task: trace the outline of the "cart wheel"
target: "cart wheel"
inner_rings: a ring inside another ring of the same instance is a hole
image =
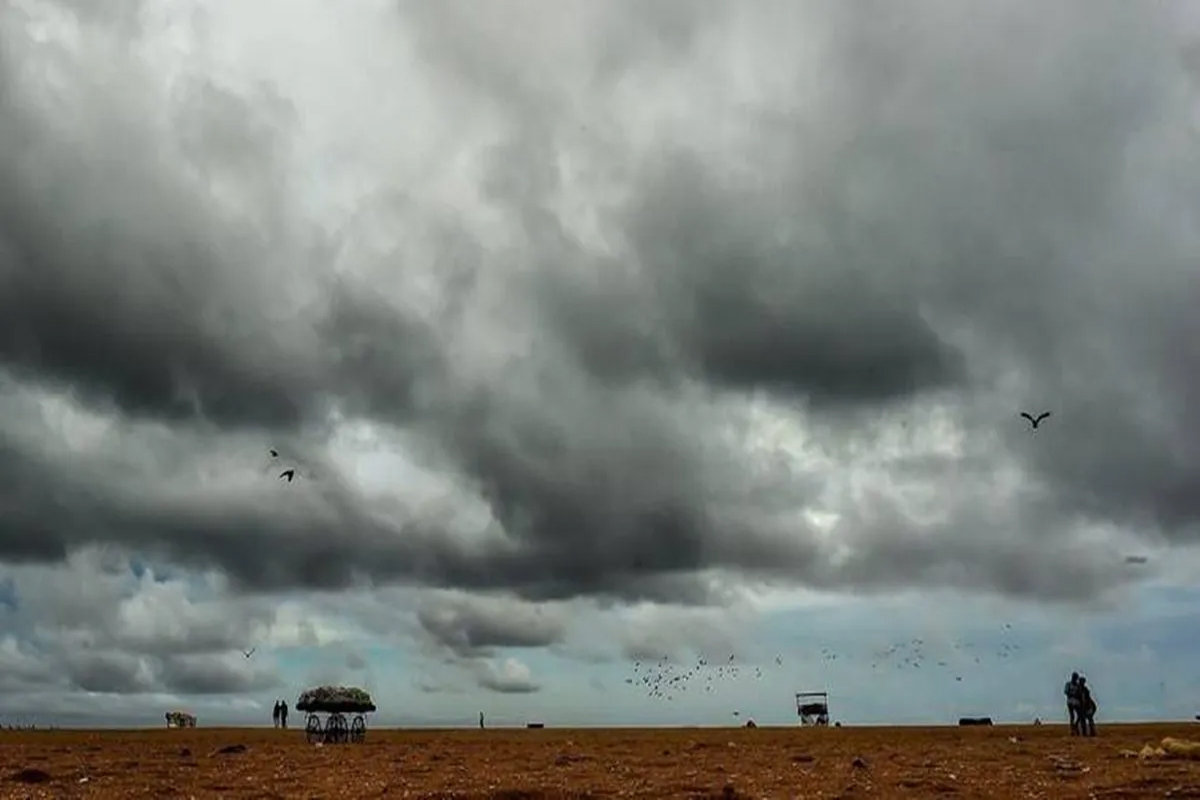
[[[348,728],[345,716],[340,713],[331,713],[327,719],[325,733],[325,740],[329,743],[344,743],[348,741]]]
[[[308,743],[315,743],[319,741],[323,738],[323,732],[320,717],[313,713],[309,713],[306,718],[305,732]]]
[[[350,738],[353,743],[361,743],[365,741],[366,729],[366,725],[364,716],[360,714],[355,716],[352,721],[350,731]]]

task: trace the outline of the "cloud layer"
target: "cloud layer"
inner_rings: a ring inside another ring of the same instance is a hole
[[[64,0],[29,0],[0,12],[0,562],[70,575],[84,552],[135,554],[165,570],[216,576],[232,603],[294,592],[410,587],[421,594],[412,634],[498,692],[532,691],[539,683],[508,650],[563,646],[572,617],[521,603],[729,605],[753,590],[801,588],[866,593],[943,589],[1051,601],[1090,601],[1145,574],[1125,556],[1148,547],[1191,548],[1200,526],[1200,338],[1195,234],[1196,22],[1184,3],[967,4],[697,3],[510,3],[503,12],[457,2],[293,9],[213,3],[180,16],[133,1],[103,12]],[[83,585],[18,585],[14,597],[93,646],[59,656],[71,684],[86,691],[267,691],[273,679],[226,652],[261,619],[192,609],[175,589],[147,587],[178,611],[164,629],[145,624],[97,579]],[[13,671],[34,676],[40,663],[6,638]],[[1054,415],[1034,433],[1017,413],[1050,409]],[[295,484],[277,480],[283,466],[299,468]]]

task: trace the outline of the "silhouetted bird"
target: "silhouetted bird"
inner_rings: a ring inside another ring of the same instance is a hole
[[[1044,412],[1035,417],[1026,412],[1021,412],[1020,416],[1028,420],[1031,424],[1033,429],[1036,429],[1041,421],[1052,415],[1050,412]]]
[[[252,648],[248,651],[243,651],[243,655],[248,659],[253,655],[256,649],[257,648]]]
[[[295,476],[295,469],[287,469],[280,473],[280,479],[286,478],[289,483],[292,482]]]
[[[269,451],[270,455],[274,458],[277,458],[279,455],[278,451],[274,449],[270,449]]]

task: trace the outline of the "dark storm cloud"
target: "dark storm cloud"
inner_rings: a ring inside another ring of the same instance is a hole
[[[152,674],[147,664],[140,658],[130,654],[115,652],[74,651],[66,654],[64,658],[68,679],[73,687],[89,692],[127,694],[151,691],[155,688]]]
[[[589,595],[703,602],[723,597],[705,571],[722,569],[783,583],[862,588],[938,584],[1053,597],[1082,597],[1117,579],[1071,543],[1071,522],[1117,520],[1190,541],[1200,514],[1198,353],[1190,301],[1199,295],[1186,219],[1200,186],[1188,163],[1194,86],[1173,50],[1184,38],[1169,5],[916,5],[821,6],[785,37],[782,4],[738,14],[719,4],[642,4],[595,12],[603,30],[662,31],[621,45],[556,10],[516,30],[488,12],[461,26],[463,6],[404,6],[437,87],[495,110],[512,134],[488,154],[481,194],[520,241],[513,254],[486,243],[464,219],[437,226],[432,264],[458,263],[450,276],[394,254],[370,263],[332,264],[344,243],[305,224],[286,156],[305,117],[278,92],[240,93],[203,83],[176,94],[166,115],[136,67],[117,59],[93,82],[94,63],[36,39],[5,11],[0,87],[0,368],[21,383],[68,389],[80,403],[119,413],[118,423],[158,420],[180,437],[158,462],[51,454],[8,396],[0,465],[8,494],[0,519],[0,558],[54,561],[86,542],[113,542],[195,566],[219,566],[242,588],[339,588],[377,580],[516,592],[530,599]],[[776,470],[746,448],[712,406],[754,396],[807,412],[805,434],[836,452],[853,452],[865,435],[846,426],[935,397],[963,427],[963,457],[935,459],[923,477],[935,489],[990,459],[1014,458],[1046,486],[1048,498],[994,512],[983,494],[972,505],[942,496],[950,521],[921,525],[890,505],[856,515],[854,496],[828,539],[799,513],[819,506],[850,463]],[[448,519],[416,523],[407,505],[370,502],[335,476],[286,488],[272,479],[238,491],[182,481],[209,456],[183,450],[190,423],[207,420],[212,437],[282,429],[318,440],[332,410],[401,425],[487,504],[498,524],[481,538],[460,535]],[[558,213],[571,190],[557,157],[580,143],[594,171],[620,178],[622,199],[597,214],[607,253],[582,241]],[[669,85],[689,125],[640,149],[618,131],[664,98],[622,93],[640,69]],[[732,89],[722,44],[763,53],[815,30],[823,45],[773,53],[774,89],[751,101]],[[463,615],[430,631],[468,650],[520,639],[521,632]],[[571,134],[576,92],[588,90],[613,121],[599,134]],[[74,115],[70,120],[42,101],[52,66]],[[1034,436],[1013,415],[1030,402],[1056,413]],[[233,197],[228,210],[188,175],[195,171]],[[92,684],[105,684],[103,665],[80,670]],[[130,433],[117,447],[154,449]],[[417,237],[417,226],[397,225],[394,237]],[[720,133],[740,119],[737,143]]]
[[[941,339],[922,315],[916,298],[879,284],[870,270],[891,269],[887,253],[879,253],[874,264],[856,265],[848,253],[826,252],[795,242],[774,243],[780,214],[759,191],[721,185],[696,155],[670,154],[649,169],[637,203],[621,222],[643,271],[639,286],[620,286],[598,296],[589,286],[565,286],[557,320],[590,369],[605,379],[661,374],[673,365],[720,386],[747,391],[760,389],[808,398],[821,404],[878,403],[956,384],[964,378],[963,355]],[[616,281],[631,282],[620,270],[614,270]],[[629,299],[638,316],[622,311]]]
[[[59,119],[35,104],[39,71],[51,68],[51,46],[23,42],[30,82],[18,83],[14,55],[0,73],[7,108],[0,125],[0,311],[0,360],[16,376],[64,385],[93,402],[114,404],[121,412],[180,421],[203,418],[224,426],[295,428],[323,412],[323,403],[344,381],[374,412],[386,397],[390,414],[397,414],[411,398],[415,374],[437,360],[429,331],[349,280],[321,277],[307,301],[292,300],[291,282],[311,277],[332,249],[314,230],[286,231],[278,219],[289,211],[274,151],[285,146],[289,129],[275,96],[239,96],[210,85],[179,95],[181,123],[173,142],[179,169],[166,170],[144,157],[155,133],[138,119],[139,105],[127,96],[101,102],[78,85],[81,121]],[[257,201],[260,226],[226,224],[184,176],[188,165],[218,176],[232,174]]]
[[[231,694],[275,689],[283,684],[277,675],[248,669],[241,665],[232,665],[227,658],[210,655],[164,657],[159,679],[166,691],[190,694]]]
[[[565,622],[550,612],[538,607],[515,603],[504,598],[465,597],[431,602],[418,611],[418,620],[423,629],[438,643],[461,657],[489,656],[495,648],[525,648],[544,647],[560,641],[565,634]]]

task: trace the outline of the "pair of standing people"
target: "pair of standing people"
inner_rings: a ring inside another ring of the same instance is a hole
[[[1066,696],[1071,730],[1071,734],[1077,736],[1096,736],[1094,716],[1097,709],[1097,705],[1084,677],[1073,671],[1071,678],[1064,687],[1064,692]]]
[[[274,727],[279,728],[287,728],[288,707],[285,701],[281,700],[277,700],[274,706],[273,715]]]

